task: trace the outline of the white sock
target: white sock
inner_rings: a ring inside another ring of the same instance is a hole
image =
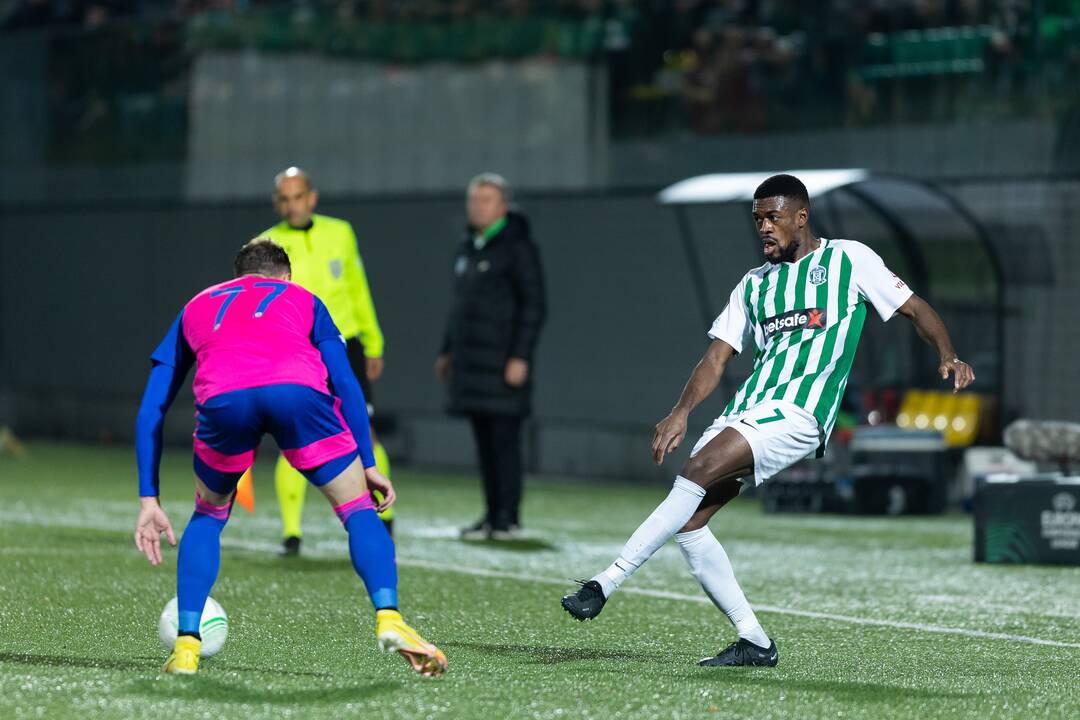
[[[690,567],[691,572],[717,607],[726,614],[735,627],[739,636],[762,648],[770,647],[771,642],[762,628],[735,577],[728,555],[707,526],[698,530],[677,534],[676,539]]]
[[[681,476],[677,476],[672,489],[667,497],[637,529],[629,539],[617,559],[605,570],[593,578],[601,585],[605,597],[610,597],[623,581],[631,575],[678,531],[690,518],[698,508],[705,493],[705,489]]]

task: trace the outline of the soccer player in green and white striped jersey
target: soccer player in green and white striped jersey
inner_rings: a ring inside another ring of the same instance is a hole
[[[692,572],[710,598],[735,626],[739,639],[698,664],[710,666],[751,665],[776,666],[777,648],[762,628],[736,580],[726,552],[707,527],[708,520],[740,491],[744,483],[759,484],[801,459],[823,451],[833,428],[869,304],[885,322],[897,313],[911,320],[920,336],[938,352],[940,377],[953,376],[954,392],[966,387],[975,379],[971,367],[958,359],[947,331],[936,312],[887,269],[879,256],[859,242],[814,237],[809,226],[810,202],[805,186],[792,175],[776,175],[763,182],[754,193],[753,214],[767,262],[747,273],[732,292],[727,305],[708,331],[713,341],[694,370],[672,412],[657,425],[651,451],[657,465],[684,440],[689,412],[714,391],[730,358],[752,340],[754,370],[697,443],[668,496],[632,535],[615,562],[562,601],[563,607],[579,621],[596,617],[612,593],[674,534]]]

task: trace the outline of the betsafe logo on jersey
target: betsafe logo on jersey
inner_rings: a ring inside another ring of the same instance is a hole
[[[801,310],[795,310],[773,316],[764,320],[763,330],[766,340],[778,333],[806,329],[823,329],[826,324],[826,314],[824,309],[814,308],[809,308]]]

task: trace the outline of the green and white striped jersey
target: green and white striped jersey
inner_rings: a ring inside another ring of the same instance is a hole
[[[906,284],[887,268],[880,257],[868,247],[855,241],[821,239],[819,249],[793,263],[765,264],[748,272],[732,292],[728,303],[709,331],[710,338],[724,341],[741,353],[747,335],[752,335],[755,349],[754,370],[722,412],[724,416],[741,413],[767,399],[791,402],[814,415],[822,431],[822,449],[831,432],[852,365],[866,313],[866,303],[873,305],[884,322],[913,294]]]

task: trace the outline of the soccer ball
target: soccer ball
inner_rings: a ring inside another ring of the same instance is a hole
[[[215,655],[222,649],[228,634],[228,619],[224,610],[219,603],[209,596],[204,606],[201,618],[200,631],[202,642],[200,650],[200,657],[205,658]],[[171,651],[174,647],[178,632],[178,600],[174,596],[164,607],[159,620],[159,636],[163,645]]]

